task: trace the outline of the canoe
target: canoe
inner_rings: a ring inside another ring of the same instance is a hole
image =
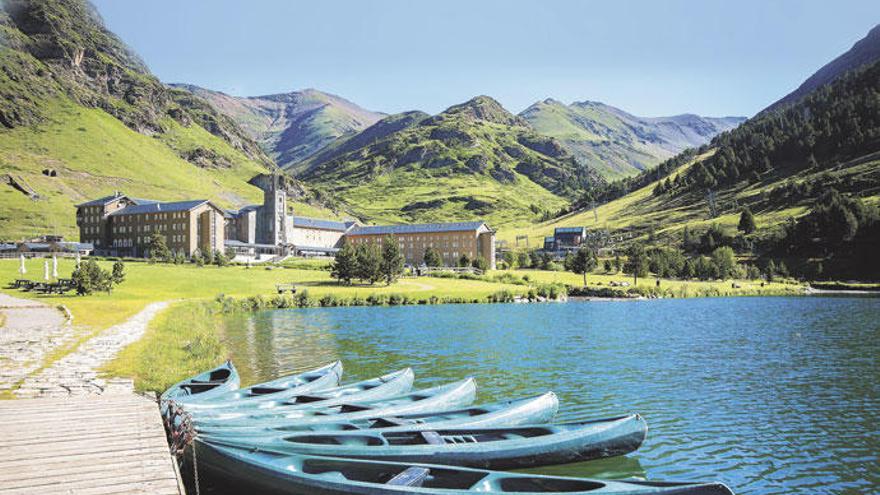
[[[307,495],[394,495],[409,494],[432,495],[456,495],[492,493],[593,495],[598,494],[633,495],[733,495],[732,491],[721,483],[687,483],[640,481],[618,481],[533,475],[428,464],[395,463],[300,455],[282,455],[269,452],[251,452],[247,450],[220,446],[196,437],[194,444],[199,472],[208,472],[211,476],[248,486],[250,492]]]
[[[240,377],[232,362],[228,361],[218,367],[181,381],[166,390],[160,397],[161,402],[173,401],[179,403],[204,400],[238,389],[240,382]]]
[[[476,399],[476,385],[472,377],[457,382],[393,397],[384,400],[365,403],[354,401],[339,402],[320,408],[292,410],[285,411],[281,416],[257,419],[249,417],[223,421],[194,421],[194,427],[201,434],[207,434],[228,436],[239,435],[250,435],[271,432],[272,428],[295,426],[302,427],[309,424],[338,422],[348,420],[384,417],[384,413],[413,413],[458,408],[469,405]]]
[[[647,424],[637,413],[624,416],[580,422],[546,425],[527,425],[515,427],[475,428],[421,428],[399,431],[367,430],[339,432],[320,432],[298,433],[266,437],[257,436],[210,439],[213,444],[257,451],[267,451],[280,454],[299,454],[406,463],[429,463],[501,470],[529,468],[586,461],[627,454],[639,449],[647,434]]]
[[[323,432],[364,430],[379,431],[412,431],[426,429],[449,428],[472,428],[542,424],[552,421],[558,410],[559,402],[557,397],[553,392],[526,398],[449,410],[420,413],[387,415],[381,418],[373,415],[384,410],[372,410],[333,416],[307,418],[307,421],[293,421],[282,426],[256,429],[251,433],[241,432],[246,436],[272,437],[294,432]],[[199,433],[209,438],[215,436],[205,432]],[[216,436],[224,437],[221,430]]]
[[[284,400],[294,396],[338,387],[342,372],[342,362],[338,362],[302,373],[285,376],[277,379],[217,395],[202,401],[182,404],[187,411],[204,410],[217,410],[244,409],[256,407],[269,401],[275,401]]]
[[[292,414],[295,416],[299,411],[337,406],[354,403],[367,403],[386,399],[407,393],[411,390],[414,380],[414,372],[410,367],[383,376],[313,393],[297,395],[281,399],[261,402],[257,407],[240,410],[201,410],[197,409],[188,411],[196,424],[235,424],[243,421],[249,424],[260,422],[282,419]]]

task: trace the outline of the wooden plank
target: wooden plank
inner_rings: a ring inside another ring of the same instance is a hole
[[[182,485],[174,459],[170,455],[162,418],[154,401],[130,394],[101,397],[0,401],[0,494],[82,495],[151,494],[158,495],[183,495]]]

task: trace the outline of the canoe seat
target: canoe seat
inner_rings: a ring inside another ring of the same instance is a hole
[[[427,468],[413,466],[399,473],[386,483],[388,485],[415,487],[421,487],[427,479],[431,471]]]
[[[316,402],[325,401],[329,399],[328,397],[325,397],[313,395],[299,395],[301,396],[296,396],[292,402],[294,404],[299,404],[312,403]]]
[[[370,428],[384,428],[398,426],[404,426],[413,423],[409,421],[391,417],[387,417],[385,418],[378,418],[372,421]]]
[[[421,431],[420,433],[422,437],[428,444],[435,445],[444,445],[445,442],[442,436],[438,433],[434,431]]]
[[[343,404],[340,408],[340,413],[348,413],[366,411],[372,409],[371,407],[352,404]]]

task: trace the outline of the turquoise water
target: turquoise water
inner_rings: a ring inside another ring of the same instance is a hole
[[[344,361],[346,381],[362,379],[411,365],[416,372],[418,387],[426,387],[468,376],[477,377],[481,401],[520,397],[553,389],[561,398],[559,421],[606,416],[632,411],[642,413],[650,426],[649,438],[639,451],[627,457],[537,470],[546,473],[593,477],[723,481],[740,494],[827,494],[880,493],[880,298],[801,297],[664,300],[633,302],[571,302],[566,304],[417,306],[380,308],[342,308],[271,311],[247,317],[231,317],[225,327],[235,360],[247,381],[260,381],[340,359]]]

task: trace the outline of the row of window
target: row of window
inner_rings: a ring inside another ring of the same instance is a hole
[[[147,233],[152,231],[159,232],[168,231],[168,225],[164,224],[156,224],[154,225],[119,225],[113,227],[113,233],[115,234],[119,233],[123,234],[128,233]],[[175,231],[184,231],[188,228],[186,223],[174,223],[170,225],[170,230]]]
[[[135,245],[140,245],[148,241],[148,237],[136,236],[136,243],[134,238],[113,239],[113,247],[131,247]],[[186,243],[187,235],[179,234],[181,235],[173,235],[168,237],[168,242],[177,244]]]
[[[159,213],[149,213],[137,215],[121,215],[117,217],[121,223],[133,223],[135,218],[147,221],[153,221],[175,219],[185,219],[188,212],[161,212]]]

